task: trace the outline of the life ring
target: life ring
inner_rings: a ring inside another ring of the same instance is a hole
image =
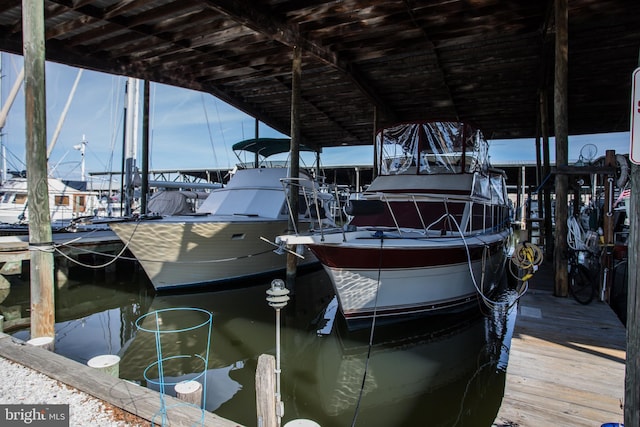
[[[624,155],[618,154],[616,156],[616,186],[621,189],[623,189],[627,183],[629,179],[629,164],[627,159]]]

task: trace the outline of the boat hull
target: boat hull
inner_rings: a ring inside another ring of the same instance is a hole
[[[461,239],[440,239],[417,241],[387,240],[376,244],[370,239],[363,241],[354,240],[350,245],[350,238],[343,244],[308,245],[322,263],[334,286],[342,313],[347,320],[363,319],[374,316],[400,316],[432,312],[443,313],[463,310],[476,303],[480,293],[487,295],[494,290],[504,270],[504,232],[485,240],[485,245],[465,245]],[[443,240],[448,240],[447,244],[441,244]]]
[[[274,252],[274,246],[262,240],[274,241],[276,236],[287,229],[287,221],[279,220],[225,221],[181,220],[180,219],[163,220],[117,223],[111,225],[112,229],[127,246],[142,266],[156,290],[161,290],[200,285],[209,285],[220,282],[279,272],[286,268],[286,256]],[[299,265],[307,266],[318,261],[308,250],[304,260],[300,260]]]

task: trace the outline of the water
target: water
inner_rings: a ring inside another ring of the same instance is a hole
[[[376,327],[372,336],[370,329],[349,332],[339,314],[329,336],[317,334],[323,325],[323,311],[333,297],[329,279],[322,270],[299,276],[294,298],[282,311],[282,389],[285,411],[283,423],[296,418],[309,418],[324,426],[491,426],[503,397],[509,343],[516,311],[478,310],[464,315],[422,319]],[[207,376],[206,409],[246,426],[256,426],[255,377],[258,355],[265,353],[275,355],[275,312],[264,300],[271,278],[242,283],[240,287],[213,292],[197,292],[165,295],[155,293],[143,273],[124,271],[117,280],[91,276],[76,279],[56,292],[56,352],[84,364],[95,355],[116,354],[121,357],[120,377],[157,389],[157,385],[147,383],[143,374],[146,367],[157,361],[154,335],[137,330],[135,323],[140,316],[155,310],[178,307],[200,308],[212,312],[213,320]],[[206,347],[207,337],[200,334],[184,338],[176,336],[175,342],[165,348],[165,354],[195,351]],[[13,276],[11,293],[1,305],[29,307],[28,284]],[[182,360],[165,369],[165,379],[178,380],[192,377],[199,369]],[[171,320],[173,328],[180,329],[194,320],[188,316]],[[29,339],[28,331],[13,332],[17,338]]]

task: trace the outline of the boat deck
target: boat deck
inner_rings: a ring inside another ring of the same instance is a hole
[[[516,426],[520,427],[556,425],[577,426],[600,426],[605,423],[623,423],[624,414],[626,337],[625,328],[609,305],[595,300],[589,305],[580,305],[572,297],[564,298],[554,297],[552,293],[553,277],[547,264],[531,282],[531,289],[520,301],[516,323],[511,343],[504,397],[494,426]]]

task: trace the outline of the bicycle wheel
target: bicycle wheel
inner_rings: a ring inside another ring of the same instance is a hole
[[[581,304],[589,304],[595,296],[596,290],[593,278],[589,269],[583,265],[579,264],[572,267],[569,276],[569,285],[570,291],[575,300]]]

